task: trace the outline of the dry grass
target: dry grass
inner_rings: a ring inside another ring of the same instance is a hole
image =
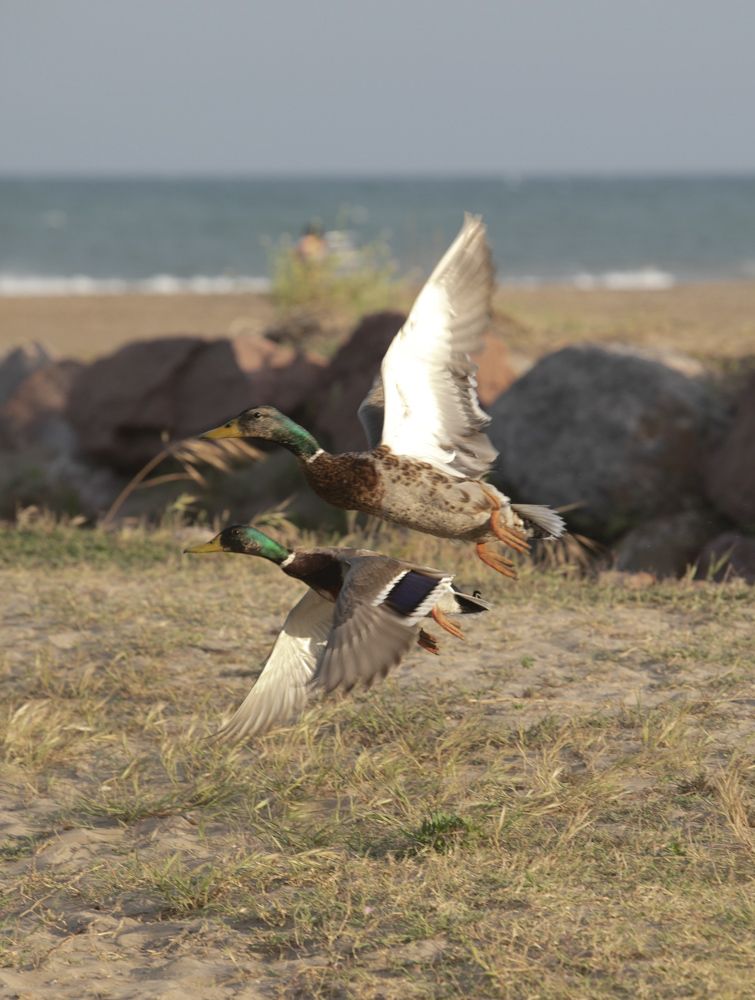
[[[4,965],[0,980],[10,995],[49,997],[203,996],[613,998],[744,997],[753,964],[752,656],[752,589],[740,584],[670,583],[635,590],[621,578],[581,579],[566,566],[542,572],[525,569],[517,586],[498,580],[460,548],[394,533],[381,535],[385,548],[461,568],[462,581],[496,602],[497,611],[467,626],[468,642],[443,641],[441,658],[414,653],[393,679],[368,693],[314,705],[299,724],[231,752],[203,741],[247,688],[296,589],[273,566],[240,557],[181,559],[182,538],[168,531],[84,532],[43,521],[0,535],[4,600],[0,665],[6,695],[2,714]]]

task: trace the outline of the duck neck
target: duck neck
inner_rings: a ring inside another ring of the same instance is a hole
[[[314,437],[304,428],[289,418],[285,418],[279,428],[275,438],[276,442],[291,452],[301,461],[306,462],[314,456],[317,452],[322,450]]]
[[[257,554],[281,567],[293,554],[288,548],[275,541],[273,538],[266,537],[263,542],[259,543],[259,553]]]

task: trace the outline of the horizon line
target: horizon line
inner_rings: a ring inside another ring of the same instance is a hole
[[[263,171],[217,170],[212,171],[164,170],[159,169],[124,171],[106,169],[98,171],[82,170],[0,170],[0,181],[99,181],[103,180],[124,181],[204,181],[350,181],[419,181],[438,182],[463,180],[519,183],[531,180],[563,181],[576,180],[670,180],[747,179],[755,177],[755,167],[744,169],[634,169],[624,170],[596,169],[550,170],[540,169],[488,171],[388,171],[382,172],[314,171],[306,172],[293,170]]]

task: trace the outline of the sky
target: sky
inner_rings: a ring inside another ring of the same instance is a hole
[[[739,172],[755,170],[755,4],[747,0],[385,0],[0,0],[0,172],[45,174],[511,174],[536,173]]]

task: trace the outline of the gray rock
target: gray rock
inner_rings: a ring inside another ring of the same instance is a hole
[[[570,528],[609,541],[646,519],[700,505],[701,461],[710,433],[719,426],[721,407],[709,384],[704,379],[693,379],[661,363],[626,350],[582,345],[561,350],[545,357],[497,399],[492,408],[491,438],[501,455],[493,480],[511,496],[524,502],[549,504],[555,506],[580,505],[566,515]]]
[[[91,518],[101,515],[110,505],[126,482],[110,470],[64,454],[51,458],[48,451],[33,449],[20,453],[0,453],[0,517],[12,518],[18,509],[33,505],[71,515],[84,515]]]
[[[76,446],[74,430],[65,417],[69,393],[82,365],[74,361],[65,360],[50,362],[37,368],[22,379],[0,405],[0,449],[19,452],[31,449],[39,449],[55,456],[62,454],[72,454]]]
[[[0,362],[0,403],[4,402],[17,388],[27,376],[51,363],[52,359],[46,348],[38,343],[32,343],[17,348],[8,353]]]
[[[659,578],[679,577],[695,562],[703,546],[723,529],[721,522],[716,513],[700,510],[689,510],[653,519],[638,525],[620,540],[614,549],[616,570],[632,573],[648,572]]]
[[[698,579],[712,579],[718,581],[740,578],[750,583],[755,583],[755,538],[744,536],[735,532],[725,532],[712,540],[704,547],[699,558],[697,575]]]

